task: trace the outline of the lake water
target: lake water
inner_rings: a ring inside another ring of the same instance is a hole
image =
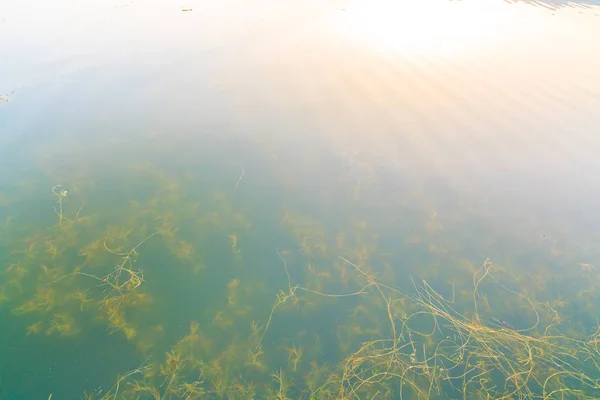
[[[518,399],[600,398],[600,78],[600,1],[402,0],[267,1],[63,0],[56,2],[25,0],[0,5],[0,378],[0,399]]]

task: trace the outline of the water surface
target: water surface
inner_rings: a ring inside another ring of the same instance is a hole
[[[1,148],[0,198],[2,273],[0,280],[0,398],[136,398],[423,398],[598,397],[599,360],[597,319],[600,245],[598,204],[600,135],[600,56],[594,51],[600,38],[599,2],[405,1],[255,2],[63,1],[59,4],[28,0],[3,5],[0,12],[0,104]]]

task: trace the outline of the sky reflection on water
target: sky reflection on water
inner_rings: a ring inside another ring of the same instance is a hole
[[[600,36],[599,7],[593,2],[527,2],[426,0],[417,2],[357,1],[278,3],[263,1],[250,3],[189,1],[181,5],[156,0],[148,1],[79,2],[63,1],[60,6],[36,0],[7,4],[1,12],[0,32],[6,40],[0,43],[0,53],[9,55],[0,66],[4,149],[10,152],[4,163],[18,162],[9,155],[42,154],[47,159],[70,150],[106,159],[115,148],[160,149],[162,155],[200,151],[200,141],[210,137],[256,143],[301,161],[311,149],[323,149],[340,158],[359,150],[362,157],[405,175],[442,180],[458,190],[493,191],[499,196],[543,210],[586,208],[585,219],[600,220],[590,199],[597,195],[600,139],[595,131],[600,123],[600,54],[593,51]]]

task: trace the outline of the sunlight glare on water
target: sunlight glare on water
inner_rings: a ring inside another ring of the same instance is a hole
[[[501,2],[491,1],[477,1],[455,2],[440,0],[408,1],[376,0],[374,1],[353,1],[344,6],[343,13],[338,13],[331,21],[331,28],[339,30],[338,34],[382,51],[428,53],[434,52],[475,51],[480,47],[487,46],[504,36],[515,34],[505,29],[519,15],[517,7],[505,7]]]

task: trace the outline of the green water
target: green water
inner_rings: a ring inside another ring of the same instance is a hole
[[[320,160],[331,167],[304,186],[296,168],[256,161],[239,164],[213,161],[166,163],[138,160],[130,153],[126,165],[97,163],[19,182],[3,202],[2,251],[5,265],[2,280],[2,395],[6,398],[76,398],[152,398],[231,398],[435,398],[524,396],[556,398],[556,390],[568,397],[597,397],[598,361],[596,316],[598,273],[579,248],[539,233],[535,220],[514,231],[519,216],[515,209],[487,218],[482,200],[453,203],[434,186],[397,181],[396,190],[375,176],[367,189],[349,183],[347,165],[340,160]],[[248,155],[261,150],[245,147]],[[386,197],[372,195],[386,189]]]
[[[36,1],[7,5],[0,16],[0,53],[10,55],[0,65],[0,276],[0,400],[45,399],[600,399],[600,244],[598,194],[600,59],[591,49],[600,37],[598,2],[528,2],[423,0],[418,2],[239,2],[174,4],[163,1],[64,2],[59,7]]]

